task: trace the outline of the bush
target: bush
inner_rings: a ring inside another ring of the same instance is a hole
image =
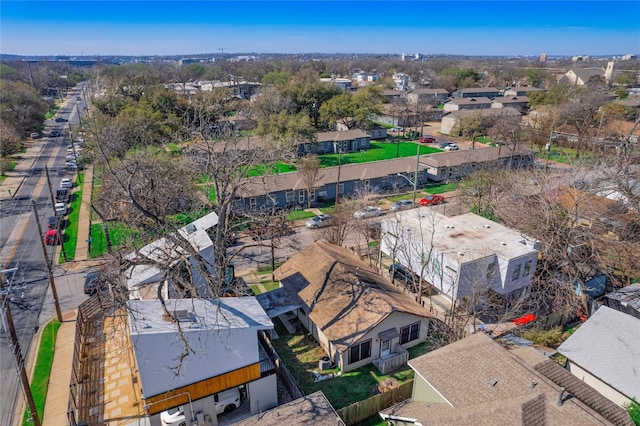
[[[565,336],[560,327],[556,327],[549,330],[543,330],[533,329],[522,332],[522,337],[535,343],[539,345],[550,347],[554,347],[559,345],[565,340]]]

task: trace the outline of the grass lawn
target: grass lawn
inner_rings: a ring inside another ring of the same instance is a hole
[[[75,192],[71,196],[71,200],[69,212],[67,219],[67,223],[62,240],[66,257],[66,261],[69,261],[74,260],[77,243],[78,229],[79,216],[82,199],[82,183],[84,180],[84,172],[77,174],[76,183],[81,189]],[[65,261],[61,250],[60,257],[60,263]]]
[[[276,289],[280,287],[280,285],[279,281],[264,280],[260,283],[265,290],[265,292],[271,291]],[[250,288],[254,295],[257,295],[263,293],[263,292],[257,284],[252,284],[247,286]]]
[[[395,378],[401,385],[413,379],[414,374],[412,369],[408,367],[383,375],[371,364],[343,374],[337,377],[314,384],[312,371],[318,369],[318,360],[326,354],[319,344],[308,334],[300,335],[290,335],[279,320],[275,318],[274,323],[280,338],[272,341],[274,347],[293,376],[306,395],[321,389],[336,410],[358,401],[368,398],[373,395],[379,382],[388,378]],[[408,350],[411,358],[435,348],[426,342]],[[328,371],[337,372],[337,368]]]
[[[270,264],[266,265],[264,265],[257,268],[256,274],[265,274],[270,273],[273,271]],[[284,263],[285,262],[277,262],[276,261],[275,266],[276,269]]]
[[[315,213],[311,212],[308,212],[304,210],[294,210],[288,213],[287,212],[286,218],[287,220],[292,221],[310,218],[315,216]]]
[[[141,240],[139,231],[132,229],[124,223],[117,222],[113,223],[109,223],[108,226],[109,237],[113,248],[116,248],[123,244],[127,239],[132,238],[139,246]],[[92,223],[90,230],[90,236],[91,240],[90,249],[90,257],[93,258],[104,255],[107,251],[106,239],[103,230],[103,223]]]
[[[536,157],[540,159],[546,160],[547,158],[552,161],[565,164],[572,164],[579,163],[583,160],[590,159],[593,157],[593,153],[589,151],[582,150],[579,158],[576,158],[576,149],[572,148],[561,148],[563,147],[553,148],[552,146],[551,152],[548,154],[545,152],[540,153],[536,152]]]
[[[392,143],[371,142],[371,148],[362,152],[350,153],[341,154],[341,164],[361,163],[391,159],[402,157],[406,157],[415,156],[417,152],[417,146],[420,146],[420,155],[424,155],[443,151],[440,149],[408,142]],[[321,163],[321,167],[332,167],[338,165],[338,158],[339,154],[324,154],[319,156]]]
[[[271,174],[277,174],[295,171],[297,170],[295,166],[283,162],[279,162],[272,166],[268,165],[257,165],[250,170],[247,174],[247,177],[261,176],[267,174],[268,172]]]
[[[180,144],[176,143],[170,143],[166,145],[168,151],[173,154],[178,155],[182,153],[180,146]]]
[[[42,419],[53,358],[55,342],[60,323],[54,319],[46,325],[42,331],[41,338],[31,383],[31,390],[38,415],[40,420]],[[33,424],[30,413],[27,408],[24,415],[22,424],[26,426]]]
[[[426,185],[424,189],[429,193],[432,194],[439,194],[454,191],[457,189],[457,183],[453,182],[452,183],[432,184],[430,184]]]
[[[10,171],[14,170],[17,164],[17,162],[15,161],[11,161],[8,165],[7,170],[5,171]],[[5,180],[7,176],[6,177],[3,173],[0,177],[0,183],[1,183]]]

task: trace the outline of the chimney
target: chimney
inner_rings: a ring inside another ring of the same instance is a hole
[[[557,401],[556,400],[556,405],[560,407],[561,406],[563,405],[564,400],[564,396],[566,389],[563,387],[561,387],[560,390]]]

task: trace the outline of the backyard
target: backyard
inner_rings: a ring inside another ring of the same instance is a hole
[[[359,152],[340,154],[328,154],[320,155],[321,167],[328,167],[337,166],[339,161],[342,164],[360,163],[398,158],[415,156],[419,145],[420,155],[442,152],[440,149],[428,146],[420,145],[410,142],[391,143],[371,142],[370,149]]]
[[[321,389],[336,410],[361,400],[367,399],[377,392],[378,383],[386,379],[392,378],[397,380],[400,385],[413,379],[413,370],[408,366],[386,375],[382,374],[371,364],[343,374],[334,378],[315,383],[312,371],[318,370],[318,360],[327,354],[318,343],[307,333],[289,334],[280,321],[276,318],[274,322],[276,331],[280,337],[272,341],[274,348],[289,370],[304,393],[309,394]],[[409,349],[411,359],[437,348],[428,341]],[[333,368],[322,373],[338,373],[338,369]]]

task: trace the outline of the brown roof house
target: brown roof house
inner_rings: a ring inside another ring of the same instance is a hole
[[[258,296],[258,300],[271,318],[290,312],[308,329],[329,355],[332,362],[338,365],[342,372],[347,372],[372,362],[383,374],[405,364],[408,359],[407,348],[423,342],[426,338],[432,315],[418,304],[408,295],[395,287],[348,250],[323,241],[317,241],[291,258],[275,271],[276,278],[280,280],[282,288]]]
[[[394,425],[521,425],[634,425],[626,411],[605,398],[592,388],[571,375],[558,364],[532,349],[527,347],[508,350],[483,333],[478,333],[411,360],[409,364],[416,374],[411,398],[379,413],[381,417]]]

